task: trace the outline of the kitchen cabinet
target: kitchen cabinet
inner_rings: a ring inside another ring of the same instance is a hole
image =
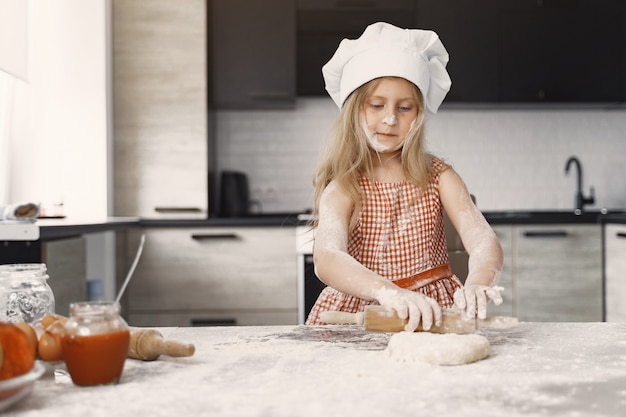
[[[447,68],[453,83],[450,91],[446,97],[446,102],[498,102],[498,84],[499,35],[498,18],[498,0],[467,0],[460,2],[456,0],[418,0],[417,5],[417,23],[416,27],[435,31],[439,36],[451,58]]]
[[[522,321],[602,321],[602,249],[601,224],[559,224],[557,225],[514,225],[513,243],[514,247],[513,269],[517,318]]]
[[[505,2],[496,0],[471,0],[460,2],[453,0],[418,0],[417,27],[436,31],[450,54],[448,68],[453,84],[445,102],[548,102],[552,103],[573,102],[621,102],[626,95],[626,82],[623,76],[626,63],[623,45],[626,40],[626,33],[623,29],[626,7],[618,0],[510,0]],[[580,62],[581,51],[593,50],[595,59]],[[597,66],[598,60],[605,65]]]
[[[344,38],[353,39],[358,38],[369,24],[380,22],[386,22],[400,27],[413,28],[416,23],[416,0],[379,0],[357,1],[329,0],[294,0],[297,4],[297,92],[299,96],[327,95],[321,71],[322,66],[328,62],[335,52],[340,43]]]
[[[55,313],[60,315],[69,316],[69,307],[70,303],[86,300],[87,296],[86,284],[87,272],[87,265],[86,240],[83,236],[72,237],[72,238],[43,242],[42,247],[42,257],[41,262],[45,263],[47,268],[47,272],[49,276],[48,283],[52,290],[55,298]]]
[[[492,226],[502,246],[504,257],[503,269],[498,284],[504,288],[502,292],[503,302],[499,307],[491,303],[488,307],[488,316],[504,315],[516,317],[521,321],[541,321],[548,322],[571,321],[602,321],[603,298],[602,289],[602,233],[600,224],[572,224],[538,225],[501,224]]]
[[[428,29],[436,31],[450,54],[449,71],[453,84],[445,103],[544,102],[622,102],[626,94],[626,82],[623,76],[626,63],[623,45],[626,40],[626,32],[622,29],[626,13],[626,7],[618,0],[510,0],[505,2],[497,0],[409,0],[379,1],[298,0],[298,95],[326,95],[320,73],[321,66],[328,61],[343,38],[357,39],[368,24],[378,21],[384,21],[402,27]],[[597,60],[580,61],[581,51],[593,50],[595,56],[607,65],[597,66]]]
[[[626,321],[626,303],[623,302],[626,298],[626,224],[606,224],[604,233],[605,267],[605,272],[606,321],[617,321],[622,322]]]
[[[215,227],[193,228],[150,227],[132,234],[127,258],[133,259],[140,233],[146,233],[146,241],[144,251],[133,278],[127,289],[127,317],[131,325],[147,326],[259,325],[297,324],[297,306],[296,251],[294,243],[294,229],[290,227]]]
[[[516,0],[503,3],[500,7],[499,19],[501,50],[500,70],[501,100],[523,102],[624,101],[626,86],[623,75],[626,68],[623,44],[626,39],[623,24],[626,10],[619,0],[562,0],[556,1]],[[594,51],[594,60],[580,60],[581,51]]]
[[[206,61],[206,17],[205,0],[186,0],[183,5],[167,0],[144,1],[140,0],[113,0],[113,67],[114,153],[113,164],[114,214],[118,216],[138,216],[146,218],[168,217],[170,211],[177,215],[205,218],[208,204],[208,133]]]
[[[296,85],[296,21],[294,0],[209,0],[209,39],[211,104],[214,109],[289,109],[295,107]]]

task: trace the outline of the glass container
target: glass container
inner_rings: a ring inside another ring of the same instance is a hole
[[[70,304],[70,316],[65,326],[61,342],[66,366],[74,384],[83,386],[113,384],[119,382],[127,355],[130,341],[130,332],[127,324],[120,314],[120,304],[116,302],[104,301],[88,301]]]
[[[55,313],[55,300],[53,292],[47,282],[48,277],[46,265],[42,263],[34,263],[30,264],[16,264],[0,265],[0,320],[8,322],[25,322],[31,324],[37,324],[44,316]]]

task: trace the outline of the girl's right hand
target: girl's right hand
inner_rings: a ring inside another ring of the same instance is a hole
[[[440,327],[442,320],[442,311],[436,300],[420,293],[400,288],[392,288],[384,287],[379,290],[376,298],[380,305],[396,311],[397,315],[402,319],[409,319],[404,329],[406,332],[414,332],[418,327],[421,321],[423,330],[429,330],[433,323]]]

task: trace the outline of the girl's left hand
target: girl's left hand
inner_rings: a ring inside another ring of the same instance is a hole
[[[502,298],[500,293],[503,289],[502,287],[470,284],[456,290],[454,294],[454,302],[456,307],[463,311],[465,316],[469,318],[474,318],[478,316],[478,318],[482,319],[486,318],[486,306],[488,301],[491,300],[497,305],[502,304]]]

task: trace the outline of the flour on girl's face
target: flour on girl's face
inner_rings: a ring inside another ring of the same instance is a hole
[[[397,119],[395,115],[389,115],[391,116],[386,116],[382,119],[382,123],[391,126],[393,126],[397,124]]]
[[[365,120],[362,121],[362,126],[367,138],[369,146],[378,153],[382,153],[388,150],[386,145],[384,145],[378,142],[376,131],[369,128]]]
[[[383,144],[378,141],[378,136],[375,130],[370,129],[364,117],[363,116],[361,123],[370,147],[375,151],[379,153],[382,153],[390,151],[395,151],[401,149],[404,145],[406,141],[410,136],[417,122],[417,119],[414,119],[411,123],[409,130],[407,134],[398,145],[391,149],[388,145]],[[397,124],[397,119],[394,114],[390,116],[385,116],[381,122],[391,126]]]

